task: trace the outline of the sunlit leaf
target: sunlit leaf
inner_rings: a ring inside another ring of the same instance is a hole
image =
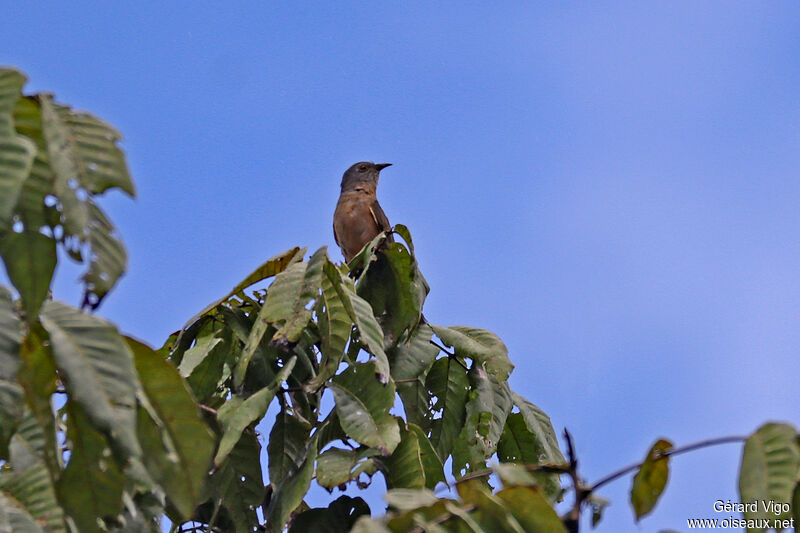
[[[631,492],[631,501],[637,521],[653,510],[666,485],[668,477],[668,457],[663,454],[673,449],[673,444],[664,439],[660,439],[650,449],[645,460],[641,465],[633,480],[633,486]]]

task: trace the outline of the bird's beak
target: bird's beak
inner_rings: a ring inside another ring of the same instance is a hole
[[[385,168],[392,165],[391,163],[381,163],[379,164],[375,164],[375,168],[376,167],[378,171],[380,171]]]

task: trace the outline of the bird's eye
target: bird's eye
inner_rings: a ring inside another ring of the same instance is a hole
[[[367,170],[367,166],[365,165],[360,165],[358,168],[359,172],[365,172]]]

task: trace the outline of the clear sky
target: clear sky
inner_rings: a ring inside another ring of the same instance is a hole
[[[128,332],[156,346],[197,311],[226,292],[264,259],[295,245],[327,246],[338,261],[330,225],[342,172],[356,160],[393,162],[383,173],[378,195],[390,221],[410,227],[421,267],[432,288],[424,314],[436,324],[485,326],[504,338],[516,367],[511,386],[547,411],[559,433],[566,425],[575,436],[584,475],[591,481],[643,457],[648,447],[662,435],[681,445],[710,437],[749,433],[766,420],[800,421],[800,128],[800,3],[743,1],[655,2],[406,2],[402,3],[306,2],[6,2],[0,25],[3,42],[0,63],[19,67],[29,75],[28,90],[53,90],[59,99],[107,119],[121,130],[139,195],[135,202],[111,193],[104,204],[121,231],[130,254],[130,271],[98,311]],[[613,501],[599,532],[686,530],[686,518],[727,518],[712,511],[715,499],[735,500],[740,447],[728,445],[675,458],[667,492],[654,514],[635,527],[627,496],[631,479],[619,480],[601,493]],[[55,286],[56,297],[79,304],[78,271],[61,264]]]

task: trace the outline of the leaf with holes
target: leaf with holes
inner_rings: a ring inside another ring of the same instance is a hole
[[[462,430],[466,417],[466,405],[468,400],[470,384],[465,367],[455,358],[445,357],[435,361],[431,369],[427,375],[425,383],[431,398],[431,410],[436,414],[430,422],[431,442],[436,450],[438,455],[444,462],[451,453],[455,442]]]

